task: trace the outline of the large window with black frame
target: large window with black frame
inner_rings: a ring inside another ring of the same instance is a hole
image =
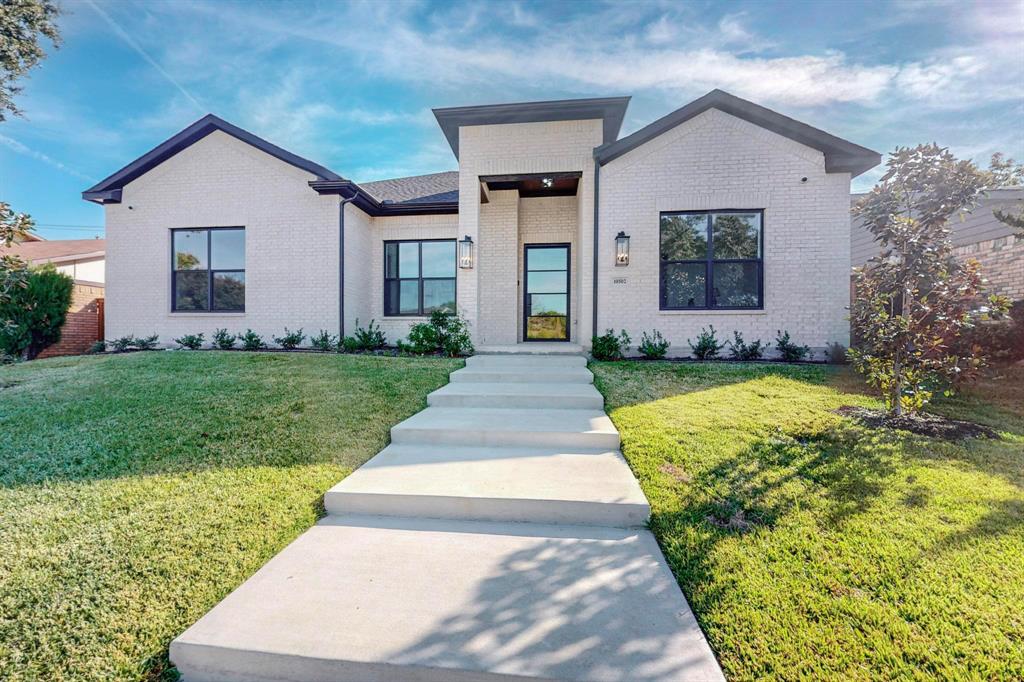
[[[439,240],[417,240],[385,241],[384,246],[384,316],[425,316],[437,311],[454,314],[456,307],[456,243],[454,239]]]
[[[245,308],[245,230],[241,227],[219,227],[215,228],[192,228],[172,230],[172,310],[178,312],[243,312]]]
[[[660,217],[660,309],[667,310],[710,309],[763,309],[763,210],[729,210],[708,212],[665,212]]]

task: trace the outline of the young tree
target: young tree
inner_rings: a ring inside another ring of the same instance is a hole
[[[61,10],[50,0],[0,0],[0,122],[5,121],[5,113],[22,114],[12,100],[21,89],[13,84],[46,56],[40,44],[41,37],[48,38],[55,48],[60,45],[60,37],[55,21]],[[33,228],[33,222],[27,214],[14,212],[8,203],[0,201],[0,247],[8,247],[15,241],[25,238]],[[0,254],[0,305],[8,303],[14,287],[24,287],[27,276],[26,264],[12,254]],[[0,332],[11,329],[12,321],[0,317]]]
[[[972,379],[985,364],[984,351],[978,346],[964,351],[958,342],[962,334],[980,320],[1005,313],[1008,303],[1004,297],[990,296],[985,302],[980,267],[975,260],[962,265],[953,257],[948,220],[955,215],[974,206],[987,183],[987,176],[969,161],[959,161],[945,148],[932,144],[909,148],[897,148],[886,162],[887,173],[853,211],[881,245],[883,251],[855,273],[855,295],[850,318],[857,347],[848,351],[852,363],[883,396],[893,415],[917,412],[940,386],[951,387]]]
[[[8,253],[0,253],[0,308],[9,301],[15,287],[24,287],[28,268],[21,259]],[[33,224],[29,216],[25,214],[16,214],[7,203],[0,201],[0,248],[10,247],[17,240],[25,238],[32,229]],[[9,319],[0,318],[0,334],[11,324]]]

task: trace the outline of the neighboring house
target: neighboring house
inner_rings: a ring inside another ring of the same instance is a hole
[[[487,349],[534,341],[566,341],[588,347],[593,333],[625,328],[636,340],[644,330],[658,329],[673,342],[673,353],[688,354],[687,340],[711,323],[725,336],[738,329],[748,338],[772,339],[780,328],[815,348],[849,340],[846,312],[850,255],[849,191],[851,178],[879,164],[879,154],[717,89],[621,140],[618,135],[629,97],[443,108],[433,112],[458,161],[458,171],[358,184],[209,115],[82,194],[105,207],[108,247],[107,336],[159,334],[163,342],[186,333],[253,329],[267,338],[288,328],[348,334],[375,318],[393,343],[433,310],[457,310],[468,319],[477,348]]]
[[[39,265],[45,263],[53,263],[58,271],[66,273],[77,281],[103,285],[105,278],[105,239],[46,240],[33,235],[28,239],[16,242],[6,249],[0,246],[0,254],[9,253],[17,256],[32,265]]]
[[[955,256],[964,260],[969,258],[978,260],[982,267],[982,272],[994,292],[1007,296],[1013,301],[1024,300],[1024,236],[1015,235],[1015,230],[994,218],[993,209],[1000,209],[1012,213],[1018,212],[1024,199],[1024,187],[1007,187],[988,190],[979,203],[971,212],[951,219],[949,223]],[[881,249],[871,235],[858,220],[854,219],[851,226],[851,267],[861,267]],[[865,194],[855,194],[851,196],[851,203],[856,203]]]
[[[25,239],[19,240],[7,248],[0,247],[0,254],[10,253],[33,265],[53,263],[57,270],[71,276],[74,280],[71,304],[58,342],[44,349],[39,358],[81,354],[89,350],[96,341],[104,338],[105,239],[47,240],[31,234]]]

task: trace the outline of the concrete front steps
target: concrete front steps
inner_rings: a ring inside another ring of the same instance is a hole
[[[651,511],[645,497],[618,450],[599,450],[513,447],[485,448],[474,446],[429,446],[392,444],[326,493],[325,506],[330,514],[359,514],[559,524],[574,524],[637,528],[643,526]]]
[[[603,410],[603,397],[591,383],[505,383],[459,382],[446,385],[428,396],[428,405],[436,407],[469,407],[578,409]]]
[[[324,495],[328,516],[296,540],[171,644],[171,659],[187,682],[490,682],[573,680],[593,682],[724,680],[719,667],[650,532],[641,527],[649,513],[648,503],[618,450],[619,434],[603,411],[582,355],[476,355],[452,375],[452,383],[428,396],[429,407],[392,428],[392,444]]]

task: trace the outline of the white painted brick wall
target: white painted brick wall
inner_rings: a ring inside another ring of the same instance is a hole
[[[485,175],[579,171],[583,173],[580,195],[569,199],[578,206],[592,196],[586,190],[593,173],[592,149],[602,143],[603,126],[601,120],[584,120],[477,126],[460,128],[460,176],[459,235],[468,234],[484,250],[482,239],[489,238],[486,231],[481,232],[481,224],[489,215],[487,205],[481,206],[479,177]],[[459,306],[471,320],[476,343],[505,343],[513,328],[518,339],[521,335],[521,293],[517,291],[514,305],[508,299],[507,282],[495,285],[504,293],[500,295],[484,295],[486,273],[480,268],[475,268],[460,279]],[[582,294],[576,309],[590,310],[589,284],[582,286],[578,254],[574,258],[574,289]],[[578,209],[575,215],[577,235],[587,235],[593,230],[592,211]],[[589,316],[579,321],[589,325]],[[518,204],[521,212],[526,200]],[[502,271],[502,277],[507,277],[508,271]]]
[[[250,327],[268,339],[286,327],[314,332],[320,328],[337,329],[337,196],[319,196],[306,185],[313,176],[264,153],[218,130],[124,187],[122,203],[106,206],[107,245],[106,338],[157,333],[165,345],[182,334],[203,332],[208,339],[217,326],[240,332]],[[171,313],[171,228],[239,226],[246,227],[246,312],[239,314],[203,313]]]
[[[710,110],[602,167],[599,259],[599,330],[625,328],[635,340],[643,330],[658,329],[673,343],[672,354],[689,354],[687,339],[695,339],[701,328],[713,323],[721,339],[730,338],[733,330],[740,330],[747,339],[773,340],[777,329],[789,330],[795,342],[821,349],[831,342],[849,343],[849,326],[846,320],[849,285],[849,173],[825,174],[822,153],[717,110]],[[659,215],[660,211],[728,209],[765,209],[764,284],[764,311],[659,311]],[[629,267],[614,266],[614,237],[621,229],[631,236]],[[626,277],[627,284],[612,284],[612,278]]]

